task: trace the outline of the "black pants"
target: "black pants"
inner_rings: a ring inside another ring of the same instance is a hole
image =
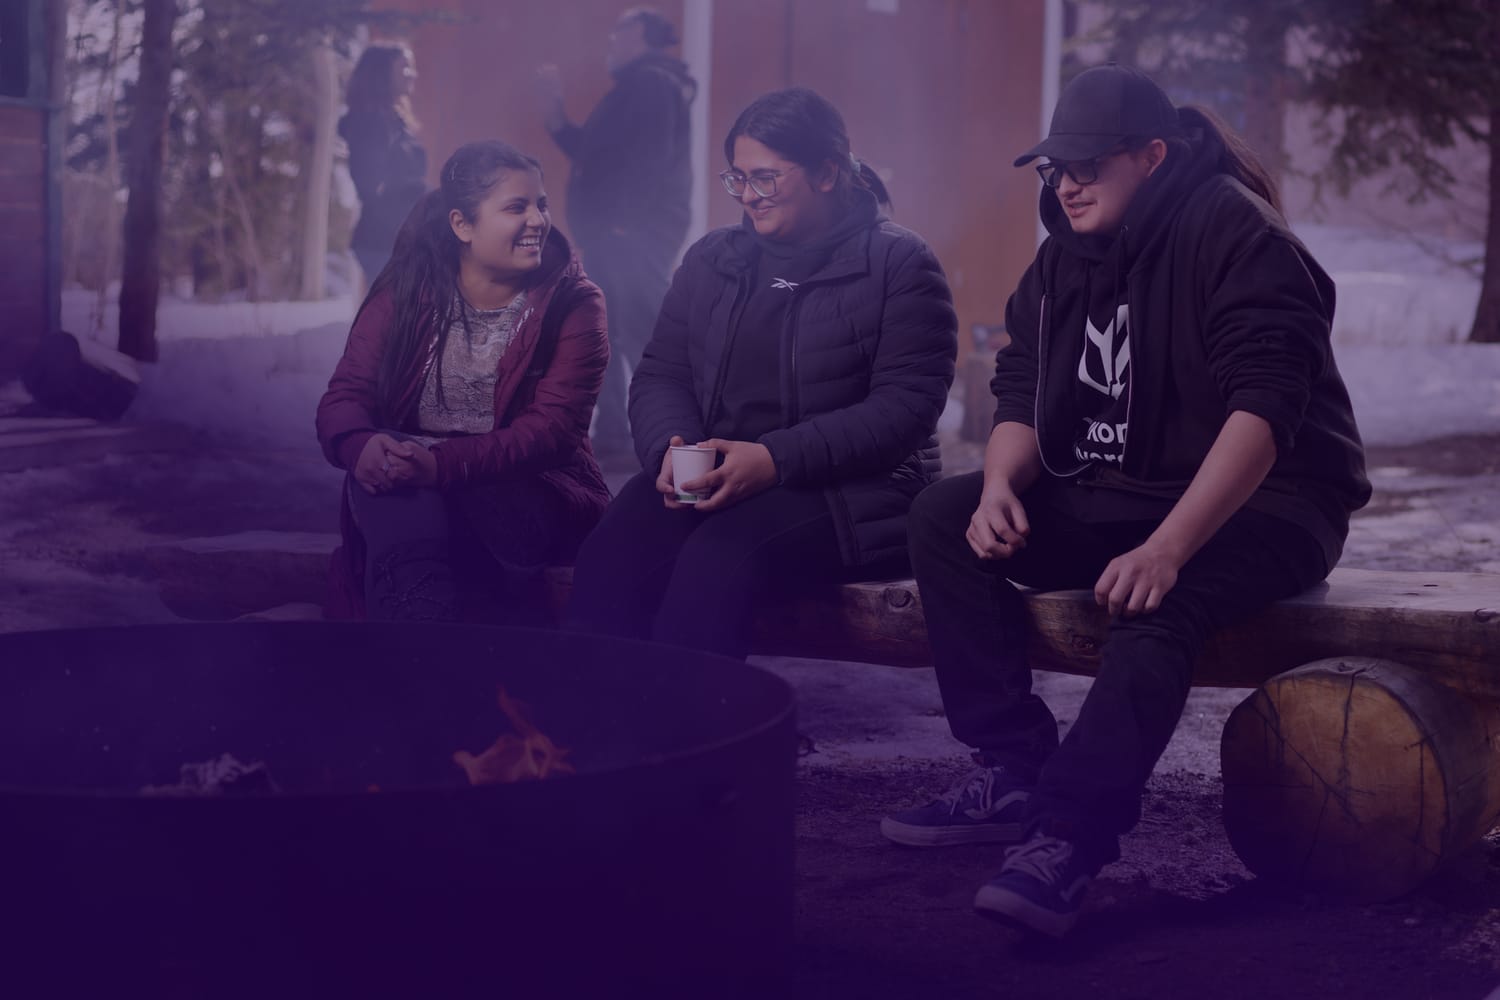
[[[532,585],[543,566],[570,560],[591,525],[569,511],[555,492],[538,478],[524,477],[442,493],[430,488],[403,488],[372,495],[346,476],[351,512],[367,546],[365,589],[368,617],[373,620],[455,621],[461,618],[498,623],[533,624],[547,619],[541,588]]]
[[[765,597],[846,577],[828,505],[822,492],[775,487],[715,513],[666,509],[654,485],[655,473],[640,473],[625,485],[578,553],[567,623],[580,631],[657,641],[740,657],[747,655],[755,608]]]
[[[660,306],[670,283],[671,261],[678,247],[667,248],[624,237],[597,237],[580,251],[587,274],[603,291],[606,302],[611,357],[597,404],[598,414],[592,432],[597,451],[604,454],[634,452],[627,413],[629,380],[653,332]]]
[[[1235,514],[1181,570],[1176,584],[1154,613],[1112,621],[1099,670],[1075,723],[1059,747],[1055,717],[1031,689],[1031,673],[1025,654],[1028,626],[1022,599],[1012,582],[1045,589],[1092,588],[1110,559],[1141,544],[1158,525],[1155,521],[1087,523],[1058,508],[1055,490],[1077,488],[1044,484],[1023,498],[1031,530],[1026,547],[1006,560],[979,560],[964,537],[981,492],[981,472],[937,482],[917,498],[909,521],[911,557],[926,616],[942,698],[954,736],[978,750],[982,759],[1038,781],[1030,803],[1032,828],[1052,829],[1081,843],[1100,865],[1118,858],[1118,838],[1139,820],[1141,794],[1181,715],[1191,684],[1194,660],[1212,632],[1313,585],[1327,574],[1321,547],[1309,533],[1285,521],[1245,509]]]

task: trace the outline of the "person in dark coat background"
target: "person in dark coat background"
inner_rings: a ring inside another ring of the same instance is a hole
[[[911,553],[947,719],[956,738],[974,748],[976,767],[932,802],[885,818],[886,837],[914,848],[979,843],[1010,844],[998,874],[978,890],[973,903],[980,914],[1058,937],[1075,925],[1091,878],[1119,856],[1119,838],[1139,821],[1144,786],[1181,717],[1199,651],[1213,632],[1324,579],[1340,557],[1351,514],[1371,497],[1359,432],[1331,348],[1335,284],[1286,226],[1275,187],[1244,142],[1203,108],[1176,108],[1155,83],[1134,69],[1111,64],[1082,72],[1062,91],[1047,138],[1017,159],[1016,167],[1042,156],[1040,214],[1049,234],[1006,307],[1010,342],[999,354],[992,384],[998,405],[982,472],[953,477],[926,489],[911,509]],[[1049,707],[1033,693],[1026,649],[1031,625],[1016,585],[1090,589],[1112,618],[1096,679],[1064,740]]]
[[[391,255],[395,238],[409,212],[426,190],[427,153],[415,137],[417,125],[409,103],[416,76],[414,59],[408,46],[398,43],[371,44],[361,55],[348,84],[346,100],[348,111],[339,122],[339,133],[347,145],[349,170],[360,201],[360,213],[351,237],[351,248],[360,264],[368,288]]]
[[[608,356],[602,295],[584,273],[565,237],[551,226],[538,162],[503,143],[492,141],[465,144],[446,162],[439,189],[426,195],[399,236],[391,264],[378,275],[355,320],[347,344],[316,413],[317,434],[327,460],[348,472],[341,513],[343,544],[333,557],[329,617],[444,621],[464,616],[482,591],[502,599],[491,620],[533,623],[538,613],[530,583],[544,565],[569,561],[608,503],[608,490],[590,452],[587,429]]]
[[[692,183],[689,108],[697,89],[684,64],[667,51],[679,42],[675,27],[653,7],[633,7],[623,13],[610,32],[607,65],[615,84],[581,125],[569,122],[564,111],[561,81],[555,66],[542,66],[537,76],[549,132],[572,164],[567,193],[568,224],[589,273],[605,292],[609,313],[611,362],[594,429],[595,450],[603,457],[629,457],[632,451],[626,404],[630,373],[640,361],[689,227]]]
[[[578,555],[567,623],[583,631],[642,638],[743,657],[756,605],[768,596],[839,580],[893,575],[905,571],[905,522],[910,502],[940,471],[935,432],[953,378],[957,345],[955,310],[941,266],[921,237],[886,220],[878,206],[890,202],[880,178],[853,158],[843,119],[830,103],[809,89],[795,88],[763,95],[740,115],[725,142],[724,185],[746,211],[741,225],[713,231],[690,248],[677,272],[630,390],[631,427],[643,471],[625,485]],[[692,507],[675,499],[670,446],[685,443],[713,447],[721,463],[702,480],[679,485],[712,494]]]

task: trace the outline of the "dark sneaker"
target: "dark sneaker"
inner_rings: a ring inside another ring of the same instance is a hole
[[[982,915],[1057,938],[1064,936],[1077,921],[1085,891],[1095,873],[1080,858],[1074,844],[1056,837],[1037,834],[1021,845],[1008,849],[1000,874],[978,890],[974,905]]]
[[[934,847],[981,843],[1016,843],[1022,839],[1023,815],[1031,787],[1006,773],[1003,767],[980,767],[975,769],[945,794],[923,806],[886,816],[881,823],[881,833],[895,843],[917,847]]]

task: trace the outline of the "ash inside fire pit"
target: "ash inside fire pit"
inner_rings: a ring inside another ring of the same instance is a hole
[[[48,976],[201,995],[496,996],[531,989],[539,995],[752,995],[776,988],[786,971],[791,932],[792,788],[796,743],[790,692],[780,680],[740,663],[642,644],[516,629],[316,623],[255,623],[40,632],[0,636],[8,692],[0,701],[0,851],[8,888],[0,903],[21,966]],[[549,741],[548,759],[576,769],[549,780],[470,785],[488,763],[527,778],[539,751],[515,751],[531,734]]]
[[[258,793],[273,793],[279,791],[264,762],[242,763],[231,754],[223,754],[212,760],[181,766],[179,781],[170,785],[148,785],[141,790],[142,795],[189,796]]]

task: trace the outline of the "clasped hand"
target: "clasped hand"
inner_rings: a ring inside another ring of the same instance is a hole
[[[399,441],[387,434],[377,433],[371,437],[362,450],[353,471],[356,482],[370,494],[384,493],[403,486],[431,486],[437,481],[437,457],[427,448],[415,441]]]

